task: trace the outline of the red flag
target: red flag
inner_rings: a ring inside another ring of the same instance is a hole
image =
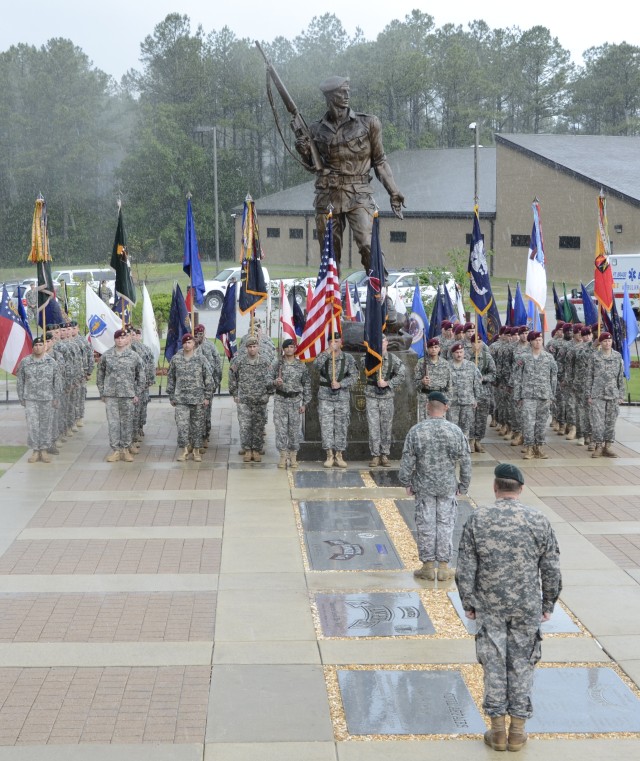
[[[606,200],[602,191],[597,199],[598,211],[598,228],[596,242],[594,279],[594,295],[598,300],[601,306],[610,312],[613,302],[613,275],[609,260],[610,250],[610,244],[606,211]]]
[[[310,283],[309,282],[307,289],[306,305],[305,310],[308,315],[310,308],[313,298],[313,290]]]
[[[282,324],[283,335],[297,342],[297,337],[294,326],[291,306],[285,292],[284,284],[281,280],[280,285],[281,311],[281,315],[280,319]]]

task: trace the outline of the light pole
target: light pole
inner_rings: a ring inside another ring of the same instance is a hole
[[[213,168],[214,190],[214,212],[215,234],[215,250],[216,272],[220,270],[219,239],[219,212],[218,189],[217,162],[217,130],[215,126],[199,126],[194,128],[194,134],[201,136],[201,144],[204,144],[204,133],[212,133],[213,139]]]
[[[479,122],[474,122],[469,125],[469,129],[474,129],[474,206],[478,204],[479,198],[479,185],[478,162],[479,136]]]

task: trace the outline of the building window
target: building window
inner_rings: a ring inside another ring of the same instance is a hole
[[[303,229],[301,228],[290,228],[289,231],[289,238],[292,239],[303,239]]]
[[[390,243],[406,243],[407,239],[407,235],[405,231],[390,231]]]
[[[559,236],[559,249],[567,249],[580,250],[580,236]]]
[[[279,238],[280,236],[280,228],[267,227],[267,238]]]
[[[511,247],[524,247],[528,248],[530,243],[530,235],[511,235]]]

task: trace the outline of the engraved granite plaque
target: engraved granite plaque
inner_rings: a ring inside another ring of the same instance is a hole
[[[362,478],[359,472],[350,470],[307,470],[302,470],[294,472],[294,484],[296,488],[319,488],[363,487],[364,485]]]
[[[452,556],[450,562],[451,567],[455,567],[457,559],[459,543],[463,527],[467,519],[472,511],[472,507],[466,498],[458,498],[458,507],[452,541]],[[415,499],[403,499],[394,501],[412,534],[416,539],[415,508]]]
[[[307,531],[331,531],[384,530],[384,525],[374,504],[371,500],[347,500],[343,501],[303,501],[298,504],[303,528]]]
[[[404,593],[371,593],[317,594],[315,598],[324,635],[330,637],[376,637],[426,635],[435,633],[435,629],[424,608],[418,594],[414,592]]]
[[[564,609],[560,605],[556,605],[554,611],[550,620],[542,623],[541,630],[543,634],[560,633],[578,633],[581,631]],[[448,593],[450,599],[463,624],[469,633],[473,635],[477,634],[477,624],[475,620],[468,619],[464,613],[458,591],[453,591]]]
[[[310,566],[314,570],[378,570],[401,569],[403,565],[391,541],[385,531],[369,531],[321,532],[304,532]]]
[[[484,732],[486,728],[483,720],[475,705],[459,671],[343,670],[337,672],[346,717],[348,730],[351,735],[388,734],[474,734]]]
[[[370,471],[370,475],[378,487],[401,487],[399,479],[399,470],[374,470]]]
[[[538,668],[535,673],[532,700],[534,707],[534,716],[527,721],[527,730],[531,732],[578,733],[640,732],[640,700],[612,669],[604,667],[573,667],[569,668]]]

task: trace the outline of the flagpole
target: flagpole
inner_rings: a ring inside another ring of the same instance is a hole
[[[476,369],[478,366],[478,353],[477,349],[478,341],[478,313],[476,310],[475,315],[475,332],[474,336],[475,348],[474,353],[475,357],[475,361]]]

